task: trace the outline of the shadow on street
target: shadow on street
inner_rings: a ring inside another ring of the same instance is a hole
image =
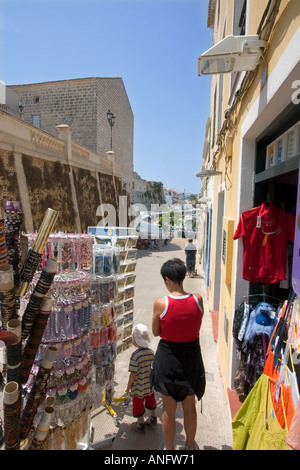
[[[167,242],[169,243],[165,246],[164,244],[159,250],[151,248],[147,249],[138,249],[137,255],[137,259],[144,257],[150,256],[154,254],[155,253],[163,252],[182,251],[182,248],[176,244],[171,241],[172,242]]]

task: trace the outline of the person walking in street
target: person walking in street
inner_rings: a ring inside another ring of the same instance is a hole
[[[165,262],[162,266],[160,272],[170,295],[156,299],[154,303],[152,322],[152,329],[154,336],[161,336],[155,355],[151,371],[151,383],[156,391],[162,394],[163,407],[162,416],[162,427],[164,439],[164,449],[169,450],[174,449],[174,442],[176,427],[176,411],[178,402],[182,403],[184,418],[184,427],[186,435],[186,450],[196,450],[200,448],[195,441],[197,423],[196,396],[199,401],[204,393],[206,384],[204,367],[199,340],[200,329],[204,312],[202,295],[198,294],[191,294],[186,292],[183,287],[183,282],[186,276],[186,266],[182,260],[175,258]]]
[[[186,260],[186,265],[188,276],[191,277],[195,272],[196,256],[197,248],[193,242],[193,239],[189,239],[187,244],[185,248]]]
[[[132,409],[133,417],[137,418],[137,421],[132,424],[133,429],[140,433],[145,433],[145,424],[149,425],[153,428],[157,426],[156,407],[157,407],[154,390],[150,383],[150,371],[154,356],[154,352],[149,348],[150,338],[148,329],[144,324],[140,323],[134,327],[132,333],[132,340],[133,344],[137,349],[132,353],[129,364],[129,371],[130,373],[127,386],[126,393],[132,395]],[[144,420],[145,408],[149,409],[152,415],[146,421]]]

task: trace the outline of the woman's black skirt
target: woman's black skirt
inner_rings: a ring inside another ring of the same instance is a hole
[[[155,355],[151,371],[151,383],[155,389],[162,392],[160,384],[182,386],[187,388],[191,387],[199,401],[204,394],[206,385],[205,372],[201,351],[199,340],[183,343],[177,343],[168,341],[161,339],[158,345]],[[173,387],[167,387],[168,392],[175,400],[180,401],[172,392]]]

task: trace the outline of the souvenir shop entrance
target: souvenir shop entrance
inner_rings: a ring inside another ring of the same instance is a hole
[[[257,140],[256,153],[256,163],[254,183],[254,203],[253,207],[261,206],[264,202],[295,216],[296,211],[298,184],[299,161],[300,155],[300,131],[299,106],[291,104],[275,121]],[[287,258],[286,281],[262,283],[250,282],[249,289],[249,295],[262,294],[268,295],[282,301],[286,300],[292,285],[291,276],[292,272],[293,252],[293,244],[289,242],[287,248]]]
[[[293,287],[295,266],[293,262],[296,217],[300,213],[297,209],[300,145],[300,123],[298,106],[290,105],[257,140],[255,167],[253,208],[243,213],[233,238],[245,237],[248,241],[246,246],[244,242],[244,256],[247,248],[250,252],[243,259],[243,278],[249,281],[248,294],[236,309],[233,324],[233,335],[235,342],[235,353],[239,363],[233,383],[242,405],[233,419],[233,449],[253,449],[284,450],[300,448],[300,438],[298,430],[300,386],[300,299]],[[246,436],[244,432],[250,425],[253,426]],[[266,420],[259,422],[259,418],[265,414]]]

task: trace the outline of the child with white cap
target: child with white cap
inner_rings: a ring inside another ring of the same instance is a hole
[[[129,371],[130,373],[126,393],[132,395],[132,409],[133,417],[137,418],[137,421],[133,423],[133,429],[140,433],[145,433],[145,424],[149,424],[153,428],[155,428],[157,423],[156,410],[156,401],[153,387],[151,387],[150,380],[150,371],[154,356],[154,352],[149,348],[150,342],[149,330],[144,324],[140,323],[133,328],[132,335],[133,344],[137,349],[132,353],[129,364]],[[151,417],[144,421],[145,407],[151,411]]]

